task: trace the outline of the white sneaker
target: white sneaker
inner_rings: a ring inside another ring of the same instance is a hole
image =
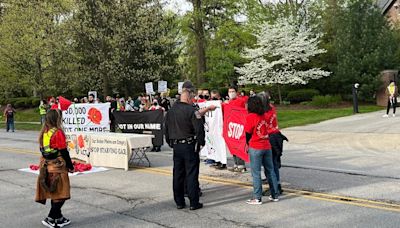
[[[387,118],[389,116],[386,114],[381,117]]]
[[[262,203],[263,202],[259,199],[249,199],[251,200],[247,200],[246,203],[250,205],[261,205]]]
[[[279,200],[279,198],[273,198],[270,194],[269,199],[270,201],[274,202],[278,202]]]
[[[395,117],[395,114],[391,115],[394,117]]]

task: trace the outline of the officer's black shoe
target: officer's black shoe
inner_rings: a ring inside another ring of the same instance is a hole
[[[196,204],[198,205],[190,206],[190,210],[195,210],[203,208],[203,204],[201,203]]]
[[[203,194],[201,190],[199,192],[199,197],[202,197]]]
[[[187,206],[185,205],[177,205],[177,209],[180,209],[178,210],[183,209]]]

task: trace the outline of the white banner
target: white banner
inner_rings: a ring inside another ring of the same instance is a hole
[[[167,92],[168,90],[167,85],[167,81],[158,81],[158,92],[160,93]]]
[[[154,93],[153,84],[152,82],[147,82],[149,83],[145,83],[145,86],[146,94],[150,95]]]
[[[184,82],[178,82],[178,93],[181,94],[182,93],[182,89]]]
[[[62,116],[63,120],[63,124],[65,132],[76,132],[80,131],[87,132],[110,132],[109,117],[109,113],[110,103],[103,103],[101,104],[72,104],[65,112],[64,110]]]
[[[205,141],[206,143],[204,147],[201,152],[201,155],[213,160],[217,162],[221,162],[223,164],[227,164],[227,153],[225,141],[223,137],[223,115],[221,105],[221,101],[209,101],[198,104],[200,108],[205,108],[211,105],[214,105],[218,108],[214,111],[208,112],[205,116]]]
[[[132,154],[132,150],[144,148],[148,148],[152,146],[152,138],[155,136],[149,135],[132,134],[112,133],[104,133],[82,132],[71,132],[66,134],[68,144],[68,148],[71,158],[76,158],[89,163],[94,166],[101,166],[117,168],[122,168],[128,171],[129,165],[129,160]]]

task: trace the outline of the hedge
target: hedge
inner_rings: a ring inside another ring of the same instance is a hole
[[[291,103],[298,103],[306,101],[310,101],[314,98],[312,97],[319,95],[319,91],[314,89],[302,89],[300,90],[295,90],[288,93],[287,98]]]

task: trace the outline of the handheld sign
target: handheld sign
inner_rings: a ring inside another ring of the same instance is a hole
[[[181,94],[182,93],[182,89],[184,82],[178,82],[178,93]]]
[[[158,81],[158,92],[160,93],[167,92],[167,81]]]
[[[154,93],[153,87],[153,83],[151,82],[147,82],[149,83],[145,83],[146,94],[149,94],[150,95]]]

